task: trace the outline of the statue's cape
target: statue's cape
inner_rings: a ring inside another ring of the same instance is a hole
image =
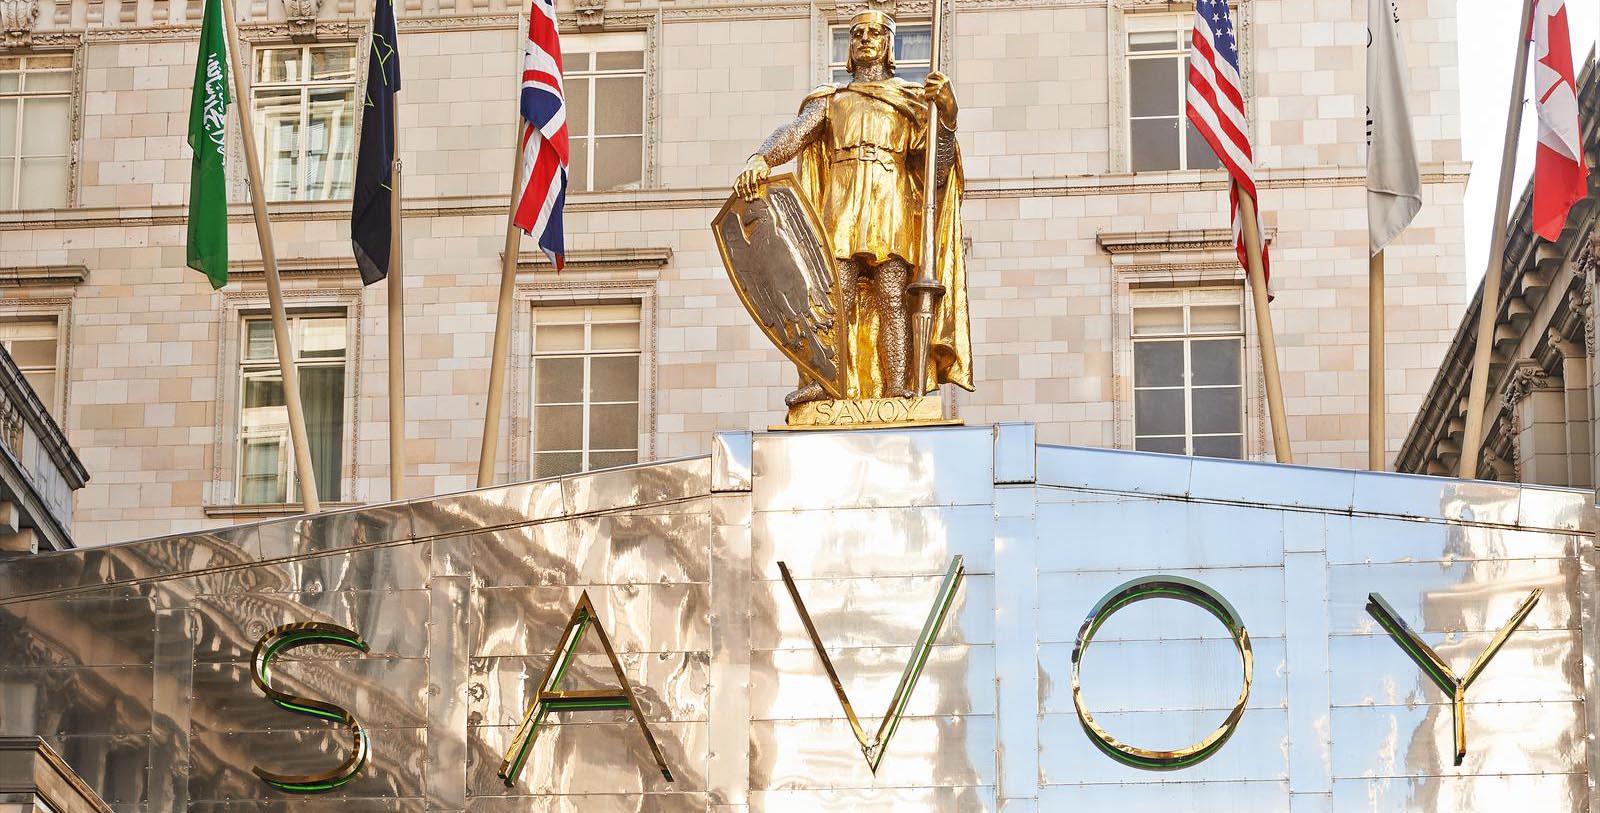
[[[954,159],[938,192],[936,245],[933,272],[946,291],[935,309],[929,374],[923,390],[930,390],[943,383],[951,383],[970,391],[974,390],[968,304],[961,224],[961,203],[964,192],[964,178],[958,145]],[[911,119],[922,132],[927,133],[927,109],[922,87],[896,78],[885,81],[820,86],[806,97],[801,106],[838,93],[858,93],[882,101]],[[848,338],[849,385],[854,397],[874,397],[884,392],[876,355],[878,326],[875,319],[859,320]],[[830,161],[825,142],[819,138],[804,148],[796,160],[796,179],[801,192],[823,218]],[[924,189],[924,160],[920,150],[908,157],[908,168]]]

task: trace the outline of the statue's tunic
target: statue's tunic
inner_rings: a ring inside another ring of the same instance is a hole
[[[841,259],[864,255],[876,265],[895,255],[915,266],[919,262],[922,222],[921,206],[907,204],[922,200],[920,185],[909,165],[911,154],[925,149],[926,125],[914,122],[880,96],[860,92],[836,92],[827,101],[825,139],[831,165],[822,213],[835,255]],[[863,85],[884,83],[860,83],[850,86],[851,91]]]

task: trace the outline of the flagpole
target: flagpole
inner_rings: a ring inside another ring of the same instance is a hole
[[[514,142],[515,152],[505,241],[502,256],[502,271],[499,290],[489,383],[476,486],[482,488],[492,485],[498,444],[498,430],[504,397],[506,370],[508,362],[515,280],[522,233],[515,223],[520,181],[524,165],[521,114]]]
[[[1261,353],[1275,457],[1278,463],[1293,463],[1285,412],[1274,330],[1272,325],[1262,253],[1260,232],[1254,200],[1242,190],[1238,190],[1237,196],[1242,233],[1246,249],[1246,261]]]
[[[255,225],[262,258],[274,335],[290,429],[291,440],[303,506],[306,513],[320,512],[320,502],[310,455],[293,349],[288,330],[271,228],[263,192],[254,133],[248,111],[250,103],[249,81],[244,72],[238,36],[234,0],[223,0],[225,28],[235,91],[236,111],[248,174]]]
[[[390,203],[391,237],[389,266],[387,282],[388,330],[388,374],[390,485],[390,500],[405,499],[405,440],[405,361],[404,300],[402,274],[403,247],[401,205],[401,161],[398,140],[398,98],[396,94],[390,110],[393,135]]]
[[[1476,478],[1480,449],[1489,372],[1492,356],[1494,331],[1499,309],[1498,297],[1507,237],[1507,219],[1514,177],[1530,42],[1529,25],[1535,0],[1525,0],[1516,30],[1519,40],[1510,96],[1506,134],[1501,160],[1499,186],[1493,218],[1488,262],[1481,290],[1473,366],[1458,471],[1460,478]]]
[[[1383,472],[1386,468],[1385,330],[1385,298],[1384,283],[1385,263],[1384,250],[1380,250],[1369,258],[1369,470]]]
[[[917,276],[906,288],[912,299],[912,353],[909,388],[914,398],[926,395],[928,370],[931,359],[935,310],[947,291],[934,274],[937,252],[937,160],[940,125],[936,101],[931,98],[927,100],[928,126],[925,147],[923,197],[922,256]],[[940,71],[943,0],[933,0],[931,23],[930,73]]]

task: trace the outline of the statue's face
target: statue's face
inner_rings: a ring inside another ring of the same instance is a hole
[[[890,55],[891,41],[892,36],[889,28],[881,23],[863,23],[852,27],[850,45],[850,60],[857,68],[887,62]]]

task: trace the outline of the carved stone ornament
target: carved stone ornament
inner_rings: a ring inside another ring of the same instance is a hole
[[[1514,408],[1531,392],[1548,388],[1549,374],[1537,361],[1530,359],[1522,359],[1515,363],[1502,398],[1507,407]]]
[[[576,0],[575,8],[580,31],[598,31],[604,29],[605,19],[605,0]]]
[[[1580,307],[1584,328],[1585,346],[1588,356],[1594,358],[1596,351],[1596,314],[1594,310],[1597,268],[1600,264],[1600,258],[1597,258],[1597,244],[1600,244],[1600,234],[1596,234],[1580,254],[1577,261],[1577,272],[1582,282]]]
[[[285,9],[287,26],[291,41],[307,42],[316,40],[316,20],[321,4],[321,0],[282,0]]]
[[[32,35],[39,13],[39,0],[0,0],[0,35],[3,35],[3,45],[8,48],[26,47],[32,44]]]

